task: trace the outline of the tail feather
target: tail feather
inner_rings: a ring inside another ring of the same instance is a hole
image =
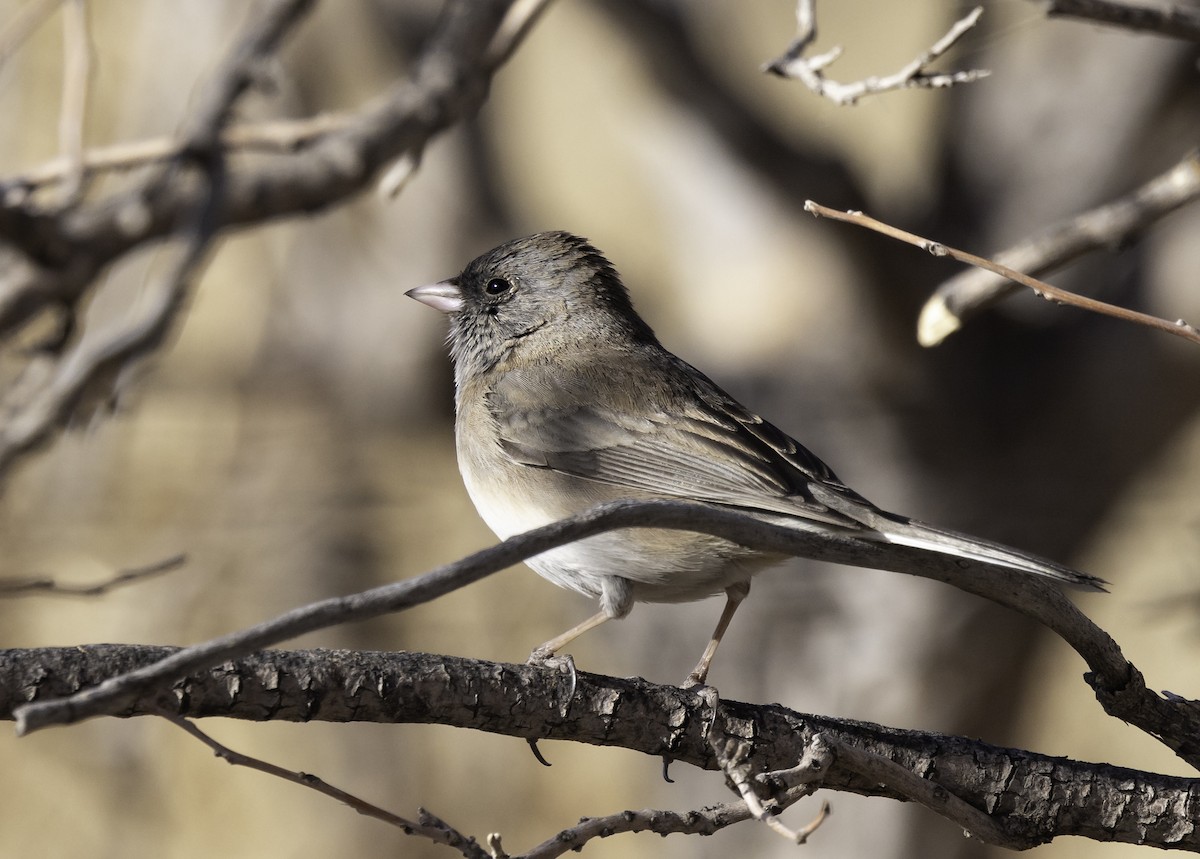
[[[1039,576],[1088,590],[1106,592],[1106,580],[1014,548],[968,535],[927,525],[838,495],[823,486],[820,491],[813,487],[818,500],[866,526],[870,531],[857,535],[864,538],[901,545]]]

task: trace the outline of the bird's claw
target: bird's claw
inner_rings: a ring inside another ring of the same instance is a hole
[[[531,652],[526,664],[555,670],[568,677],[567,690],[560,706],[560,713],[564,719],[569,711],[570,703],[573,698],[577,688],[577,672],[573,658],[568,654],[557,655],[552,652],[538,648]]]

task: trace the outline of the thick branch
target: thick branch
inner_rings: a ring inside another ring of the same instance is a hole
[[[658,527],[706,533],[763,551],[922,576],[947,583],[1032,617],[1055,632],[1084,658],[1091,670],[1086,677],[1107,712],[1150,733],[1195,767],[1200,767],[1200,704],[1177,697],[1165,698],[1147,688],[1139,671],[1127,661],[1115,641],[1074,606],[1057,586],[1030,575],[1002,572],[967,561],[895,545],[886,546],[850,535],[816,534],[767,523],[741,513],[692,504],[659,501],[639,502],[622,501],[608,504],[512,538],[419,577],[349,596],[329,599],[293,610],[263,624],[184,649],[161,661],[65,699],[27,705],[16,714],[20,733],[119,712],[138,698],[185,675],[314,630],[403,610],[436,598],[552,548],[610,530],[626,527]]]
[[[718,768],[707,734],[715,715],[700,695],[683,689],[580,672],[566,716],[562,715],[563,678],[554,670],[423,654],[334,651],[262,652],[177,681],[168,696],[154,694],[131,701],[119,715],[155,715],[164,707],[186,717],[218,716],[257,720],[446,724],[523,738],[558,739],[625,748],[711,770]],[[816,734],[823,734],[837,745],[866,751],[890,761],[987,814],[1016,845],[1029,847],[1065,834],[1195,851],[1200,850],[1200,835],[1193,823],[1200,815],[1200,786],[1197,781],[1007,749],[968,739],[798,713],[776,705],[755,705],[724,701],[715,714],[725,734],[749,743],[756,771],[782,770],[800,761]],[[101,645],[86,647],[0,651],[0,717],[10,718],[19,702],[64,695],[179,652],[165,647]],[[823,787],[897,799],[897,793],[835,758],[822,780]]]

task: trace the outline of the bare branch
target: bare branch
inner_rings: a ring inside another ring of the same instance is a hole
[[[163,574],[182,567],[187,562],[187,555],[182,553],[149,565],[121,571],[109,578],[90,585],[65,584],[48,577],[33,577],[22,579],[0,579],[0,597],[42,594],[78,596],[95,596],[104,594],[118,587]]]
[[[1093,250],[1119,247],[1165,215],[1200,197],[1200,150],[1191,152],[1169,170],[1148,182],[1130,194],[1052,226],[993,256],[996,263],[1032,276],[1055,270]],[[1004,277],[983,269],[971,268],[948,280],[936,289],[923,308],[918,321],[917,340],[924,346],[936,345],[960,328],[969,317],[1019,289],[1019,285]]]
[[[1050,17],[1069,17],[1136,31],[1200,42],[1200,9],[1180,3],[1160,2],[1124,2],[1120,0],[1036,0]]]
[[[760,774],[757,778],[751,778],[753,745],[744,738],[725,733],[723,720],[716,718],[720,704],[717,692],[713,687],[701,687],[698,692],[706,707],[714,714],[706,737],[719,767],[741,798],[750,815],[777,834],[797,845],[805,843],[810,835],[818,829],[830,813],[828,803],[823,803],[820,813],[809,823],[797,831],[783,824],[778,815],[792,802],[811,793],[823,777],[832,758],[827,741],[815,735],[800,763],[784,772]],[[781,803],[778,790],[773,800],[765,804],[755,791],[758,785],[782,784],[785,777],[793,786],[803,784],[803,790],[790,789],[785,793],[791,800],[785,804]]]
[[[349,596],[328,599],[293,610],[261,624],[178,651],[158,664],[137,669],[61,700],[44,701],[21,707],[17,713],[17,731],[23,734],[53,725],[122,712],[132,701],[187,674],[318,629],[399,611],[427,602],[542,552],[606,531],[627,527],[667,528],[705,533],[762,551],[916,575],[941,581],[1019,612],[1049,627],[1083,657],[1091,670],[1086,678],[1106,711],[1155,736],[1189,764],[1200,768],[1200,704],[1179,697],[1164,697],[1148,689],[1142,676],[1122,653],[1116,642],[1070,602],[1059,587],[1037,577],[1000,571],[957,558],[930,555],[918,549],[892,546],[883,554],[876,543],[849,535],[819,535],[766,522],[738,512],[688,503],[657,501],[610,503],[514,537],[424,575]]]
[[[1026,839],[1012,836],[990,816],[959,798],[939,784],[879,754],[854,747],[831,738],[826,738],[838,760],[861,775],[894,789],[906,797],[961,825],[967,834],[988,844],[1019,850],[1027,846]]]
[[[482,102],[496,64],[509,55],[546,3],[526,0],[458,0],[448,5],[441,27],[417,63],[412,76],[354,114],[223,131],[233,101],[254,81],[260,64],[312,1],[304,0],[271,4],[217,75],[177,141],[154,141],[83,157],[84,170],[165,160],[164,168],[99,201],[84,200],[66,212],[41,211],[29,193],[40,181],[62,181],[72,175],[72,160],[61,158],[0,190],[0,337],[11,332],[48,308],[74,308],[107,265],[139,245],[174,234],[179,241],[178,259],[157,291],[156,304],[134,322],[91,337],[80,337],[76,348],[50,368],[45,384],[11,392],[0,442],[0,474],[24,454],[49,441],[82,401],[110,398],[111,381],[134,360],[158,348],[172,329],[211,238],[226,228],[337,204],[365,187],[392,163],[399,163],[389,179],[393,188],[410,174],[426,142]],[[276,153],[272,159],[232,161],[221,145],[227,141]]]
[[[160,715],[164,707],[188,719],[214,716],[263,720],[442,724],[524,738],[556,739],[623,748],[709,770],[720,769],[709,741],[710,726],[719,719],[723,735],[748,741],[756,781],[785,803],[807,792],[815,781],[823,788],[898,799],[908,798],[896,779],[861,773],[844,756],[819,754],[816,769],[791,767],[821,746],[852,747],[889,760],[919,779],[936,772],[937,786],[984,813],[1018,844],[1027,848],[1065,834],[1200,852],[1200,829],[1192,825],[1200,811],[1196,780],[1019,751],[970,739],[795,712],[781,706],[722,701],[716,712],[695,692],[633,678],[612,678],[581,672],[568,721],[559,716],[561,685],[551,669],[418,653],[323,651],[264,651],[181,679],[166,694],[159,688],[132,702],[120,716]],[[121,645],[94,645],[35,650],[0,650],[0,718],[11,718],[15,706],[32,698],[59,696],[182,652],[175,648]],[[595,829],[702,832],[750,817],[742,802],[684,814],[646,812],[600,818]],[[581,836],[594,830],[582,824]]]
[[[199,167],[202,193],[176,223],[173,258],[148,310],[130,324],[121,324],[93,338],[84,338],[60,361],[48,383],[25,403],[9,407],[12,413],[0,430],[0,475],[22,454],[47,441],[84,399],[97,397],[97,389],[109,388],[122,370],[163,343],[189,294],[192,279],[201,266],[218,225],[217,213],[225,199],[226,167],[219,143],[219,133],[239,96],[253,83],[260,64],[308,8],[314,0],[271,0],[252,23],[219,70],[183,129],[180,161],[152,178],[147,194],[157,196],[163,189],[183,183],[186,167]]]
[[[164,712],[163,717],[210,748],[216,756],[235,766],[246,767],[310,789],[343,803],[362,815],[376,819],[403,830],[406,834],[422,836],[436,843],[453,847],[469,859],[488,859],[488,854],[471,838],[466,837],[440,819],[423,809],[419,810],[419,823],[408,820],[329,784],[319,777],[308,773],[297,772],[233,750],[215,740],[189,720]]]
[[[280,120],[232,126],[222,131],[220,138],[221,147],[230,155],[251,152],[280,154],[290,152],[319,138],[347,128],[355,121],[355,115],[332,113],[297,119]],[[169,161],[178,157],[184,149],[184,142],[176,137],[160,137],[88,149],[83,153],[82,168],[85,179],[101,172],[130,170]],[[19,174],[0,179],[0,199],[11,204],[24,198],[41,187],[58,183],[66,179],[70,166],[65,159],[60,157]]]
[[[513,52],[549,5],[552,0],[516,0],[508,10],[496,31],[483,56],[485,66],[494,70],[510,58]]]
[[[813,92],[840,105],[853,105],[864,96],[911,88],[946,88],[957,84],[973,82],[989,75],[988,70],[972,70],[949,73],[930,72],[929,66],[943,55],[967,32],[975,26],[983,11],[983,6],[978,6],[957,22],[925,52],[893,74],[882,77],[872,77],[847,84],[831,80],[824,75],[824,69],[833,63],[843,52],[840,46],[818,56],[805,58],[804,53],[817,37],[815,0],[797,0],[798,34],[783,55],[764,65],[763,70],[784,78],[799,80]]]
[[[1172,322],[1147,314],[1123,308],[1063,290],[998,263],[952,247],[916,235],[884,223],[858,212],[842,212],[822,206],[806,200],[805,209],[815,215],[864,227],[923,249],[935,256],[946,256],[987,270],[1031,289],[1040,297],[1056,303],[1075,307],[1163,331],[1200,344],[1200,331],[1180,319]]]

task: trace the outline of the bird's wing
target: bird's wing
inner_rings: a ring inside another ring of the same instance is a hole
[[[486,395],[503,452],[519,465],[545,469],[655,497],[704,502],[760,513],[782,514],[795,519],[837,528],[868,541],[898,545],[1045,577],[1089,589],[1103,590],[1104,581],[1029,553],[883,511],[842,483],[828,466],[792,438],[744,408],[712,382],[666,352],[667,372],[637,376],[612,363],[595,361],[589,370],[564,373],[561,368],[540,367],[509,372]],[[605,385],[588,378],[588,371],[606,376]]]
[[[750,510],[783,514],[858,530],[860,522],[815,498],[809,486],[813,480],[857,503],[870,504],[842,484],[824,463],[794,440],[745,409],[706,378],[671,356],[672,364],[661,379],[636,378],[616,365],[598,365],[563,373],[562,368],[538,367],[509,371],[487,394],[487,404],[497,427],[501,448],[515,462],[659,497],[706,502]],[[594,384],[602,374],[607,384]]]

